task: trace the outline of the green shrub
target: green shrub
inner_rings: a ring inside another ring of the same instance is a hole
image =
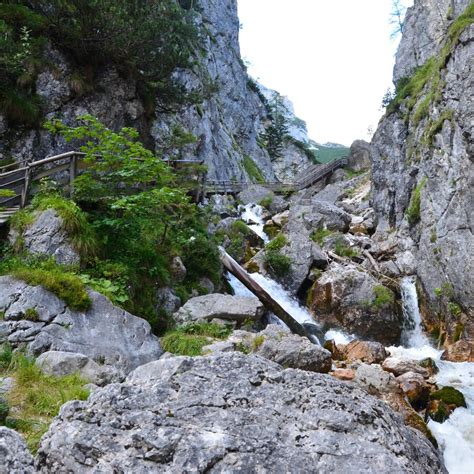
[[[414,225],[420,220],[421,216],[421,194],[422,190],[426,183],[427,179],[423,178],[417,185],[414,190],[412,194],[409,206],[406,212],[407,219],[410,225]]]
[[[261,171],[255,162],[248,155],[244,155],[242,163],[244,168],[244,169],[250,178],[255,182],[260,183],[264,183],[265,179]]]
[[[373,288],[374,298],[370,306],[377,308],[381,308],[385,306],[393,304],[395,300],[395,297],[392,291],[388,288],[382,285],[378,285]]]
[[[279,235],[272,240],[266,245],[266,249],[269,251],[278,251],[280,250],[288,244],[288,240],[284,234],[280,233]]]
[[[282,277],[286,276],[289,272],[291,268],[291,259],[285,255],[281,254],[278,250],[267,250],[265,253],[265,263],[270,270],[278,277]]]
[[[235,232],[239,233],[245,236],[249,235],[252,231],[251,230],[246,223],[240,220],[239,220],[232,222],[231,229],[234,233]]]
[[[178,328],[165,334],[161,341],[164,351],[180,355],[191,356],[197,356],[201,355],[203,347],[212,343],[213,339],[223,340],[227,338],[233,330],[228,327],[210,323],[202,322],[189,324]]]
[[[28,308],[25,312],[24,317],[26,320],[33,321],[33,322],[38,321],[39,317],[39,315],[36,309],[34,308]]]

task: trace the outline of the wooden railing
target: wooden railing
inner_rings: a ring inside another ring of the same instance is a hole
[[[14,192],[13,196],[0,199],[0,205],[4,207],[18,206],[22,208],[27,204],[33,183],[47,177],[67,172],[66,179],[72,192],[74,181],[80,170],[87,166],[83,159],[85,153],[71,151],[29,163],[23,161],[9,164],[0,168],[0,190],[10,190]],[[261,183],[264,187],[277,193],[285,193],[305,189],[331,174],[334,170],[341,167],[347,163],[347,159],[343,158],[325,165],[313,165],[305,170],[302,178],[292,183],[272,182]],[[249,187],[253,183],[220,180],[222,181],[205,181],[204,189],[200,191],[199,195],[212,194],[238,193]]]

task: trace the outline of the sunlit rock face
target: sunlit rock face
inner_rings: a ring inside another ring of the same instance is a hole
[[[395,81],[412,74],[415,69],[431,58],[435,65],[426,75],[426,84],[418,95],[409,95],[396,111],[383,118],[372,142],[373,204],[378,220],[376,237],[381,241],[393,241],[392,230],[396,230],[399,256],[412,252],[423,292],[425,322],[434,322],[434,312],[442,313],[449,338],[455,339],[456,326],[459,337],[471,338],[474,334],[474,289],[472,282],[474,267],[472,252],[474,245],[472,213],[473,160],[474,82],[474,25],[466,23],[457,41],[449,45],[449,31],[471,2],[467,0],[452,2],[441,0],[420,0],[408,12],[406,26],[398,54],[394,75]],[[444,47],[449,52],[443,65],[438,63]],[[419,195],[419,210],[416,205],[417,190]]]

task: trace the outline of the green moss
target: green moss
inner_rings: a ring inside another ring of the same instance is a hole
[[[334,232],[330,230],[321,227],[314,231],[311,235],[311,239],[315,242],[319,244],[321,247],[324,243],[324,240],[328,237],[334,234]]]
[[[280,250],[288,244],[288,240],[284,234],[280,233],[279,235],[272,240],[266,245],[266,249],[270,251],[278,251]]]
[[[261,183],[265,182],[265,179],[261,171],[255,162],[248,155],[244,155],[242,163],[245,170],[248,175],[254,182]]]
[[[438,444],[435,438],[430,430],[426,424],[423,420],[419,415],[412,411],[406,415],[405,419],[405,423],[409,426],[419,431],[424,434],[433,445],[437,448]]]
[[[443,387],[443,388],[432,393],[431,392],[430,399],[433,400],[439,400],[449,405],[453,405],[457,407],[467,407],[464,395],[459,391],[453,387]]]
[[[198,356],[202,354],[202,348],[207,345],[212,344],[213,339],[223,340],[227,338],[233,330],[229,327],[208,323],[203,322],[199,323],[195,323],[180,327],[165,334],[161,341],[162,346],[165,351],[175,354],[189,356]]]
[[[264,232],[272,239],[273,239],[279,234],[280,230],[281,229],[277,226],[272,224],[265,224],[264,227]]]
[[[240,220],[236,220],[238,221],[233,222],[231,226],[231,230],[235,232],[237,232],[245,236],[246,236],[252,233],[251,229],[250,229],[246,223]]]
[[[426,183],[427,180],[425,176],[417,185],[413,191],[408,209],[406,211],[406,216],[410,225],[414,225],[420,220],[421,216],[421,194],[422,190]]]

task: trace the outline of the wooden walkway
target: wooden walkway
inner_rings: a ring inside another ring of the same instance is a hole
[[[0,190],[8,190],[13,192],[12,196],[0,198],[0,225],[4,224],[12,215],[27,204],[31,193],[32,186],[44,178],[54,175],[60,183],[68,187],[71,193],[74,181],[81,169],[85,169],[87,166],[83,159],[86,154],[79,152],[71,151],[66,153],[53,156],[35,162],[16,162],[0,168]],[[313,165],[305,169],[292,183],[272,182],[261,183],[260,185],[276,193],[287,193],[305,189],[325,178],[347,163],[347,159],[343,158],[324,165]],[[200,196],[212,194],[237,194],[255,183],[228,181],[208,181],[201,184]]]

